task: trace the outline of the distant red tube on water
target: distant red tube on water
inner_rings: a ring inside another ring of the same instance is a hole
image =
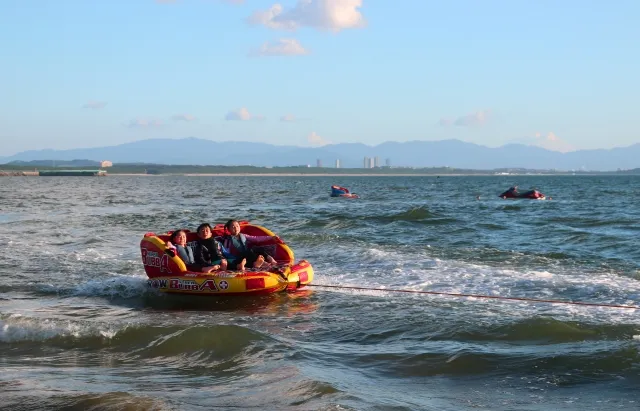
[[[349,189],[339,186],[335,185],[331,185],[331,192],[330,196],[333,197],[354,198],[359,198],[359,196],[358,195],[354,193],[350,193]]]
[[[519,192],[517,186],[513,186],[498,196],[504,199],[526,199],[545,200],[546,196],[542,193],[535,189],[530,190],[523,192]]]

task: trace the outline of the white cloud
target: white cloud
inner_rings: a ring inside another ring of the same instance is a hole
[[[575,147],[561,139],[553,132],[548,132],[545,136],[543,133],[537,132],[534,136],[519,138],[511,141],[513,142],[543,148],[547,150],[565,153],[571,151],[576,151]]]
[[[309,144],[313,146],[321,146],[329,144],[331,144],[331,142],[327,140],[320,136],[314,131],[309,134],[307,138]]]
[[[128,127],[133,128],[150,128],[159,127],[163,125],[163,123],[161,120],[153,119],[141,118],[137,118],[132,120],[127,124]]]
[[[100,109],[104,108],[107,104],[106,102],[92,101],[90,101],[82,106],[83,108],[96,109]]]
[[[454,120],[450,118],[441,118],[438,123],[441,126],[449,126],[453,125],[458,126],[464,126],[469,127],[480,126],[486,123],[492,110],[481,110],[476,112],[461,116]]]
[[[292,114],[287,114],[285,115],[280,117],[280,121],[283,122],[294,122],[296,121],[296,117]]]
[[[253,115],[244,107],[238,109],[230,111],[225,117],[225,120],[232,121],[240,121],[259,120],[263,120],[266,118],[261,115]]]
[[[250,120],[252,116],[246,108],[242,107],[242,108],[235,110],[231,111],[226,115],[225,120],[245,121]]]
[[[563,153],[576,150],[576,148],[571,145],[558,137],[554,132],[548,132],[546,136],[545,136],[540,133],[536,133],[532,141],[534,145],[547,149],[547,150],[563,152]]]
[[[250,55],[257,56],[285,56],[304,55],[309,54],[309,51],[304,48],[296,39],[287,39],[283,38],[272,44],[268,42],[263,43],[259,49],[250,53]]]
[[[178,114],[172,116],[172,119],[176,121],[184,121],[188,122],[196,120],[196,117],[192,115],[188,114]]]
[[[263,26],[273,29],[294,30],[298,27],[292,22],[282,21],[277,21],[276,18],[282,14],[283,10],[283,6],[279,4],[275,4],[265,11],[255,11],[248,19],[248,23],[256,25],[265,25]]]
[[[343,29],[360,28],[366,26],[366,21],[358,9],[362,6],[362,0],[298,0],[297,4],[291,9],[285,11],[280,3],[276,3],[267,10],[254,12],[248,19],[249,23],[273,29],[294,31],[301,27],[309,27],[337,32]]]
[[[459,126],[478,126],[482,125],[487,121],[490,110],[482,110],[474,113],[465,115],[460,117],[455,120],[454,125]]]
[[[218,0],[225,3],[234,4],[243,4],[245,0]],[[177,0],[155,0],[156,3],[161,4],[171,4],[176,3],[179,1]]]

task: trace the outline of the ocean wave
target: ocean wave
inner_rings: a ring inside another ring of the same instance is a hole
[[[218,350],[238,352],[260,341],[270,346],[274,343],[269,336],[243,327],[232,325],[196,325],[188,326],[148,325],[136,323],[103,323],[80,319],[57,320],[23,316],[18,314],[4,315],[0,315],[0,342],[10,344],[29,342],[42,343],[60,348],[84,347],[85,349],[107,347],[112,351],[124,352],[131,356],[166,357],[214,347]]]

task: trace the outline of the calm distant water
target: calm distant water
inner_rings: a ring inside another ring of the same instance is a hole
[[[251,298],[222,299],[161,295],[147,288],[138,245],[143,234],[235,218],[247,219],[271,228],[290,244],[297,258],[309,259],[316,271],[316,284],[418,290],[640,306],[640,177],[533,176],[453,177],[141,177],[110,176],[105,178],[61,177],[0,177],[0,232],[3,254],[0,266],[0,408],[11,409],[312,410],[638,410],[640,406],[640,310],[310,287],[306,292]],[[536,188],[553,197],[553,201],[501,200],[496,196],[512,184]],[[360,201],[328,198],[330,184],[342,185],[361,195]]]

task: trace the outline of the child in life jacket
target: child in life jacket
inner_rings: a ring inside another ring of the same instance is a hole
[[[225,225],[225,235],[220,238],[221,244],[225,251],[238,260],[246,259],[246,264],[250,267],[257,268],[261,268],[264,264],[273,265],[277,264],[276,260],[270,255],[267,252],[263,246],[274,244],[285,244],[278,236],[257,236],[240,233],[241,228],[237,220],[229,220]],[[244,269],[244,264],[238,264],[238,269]]]

